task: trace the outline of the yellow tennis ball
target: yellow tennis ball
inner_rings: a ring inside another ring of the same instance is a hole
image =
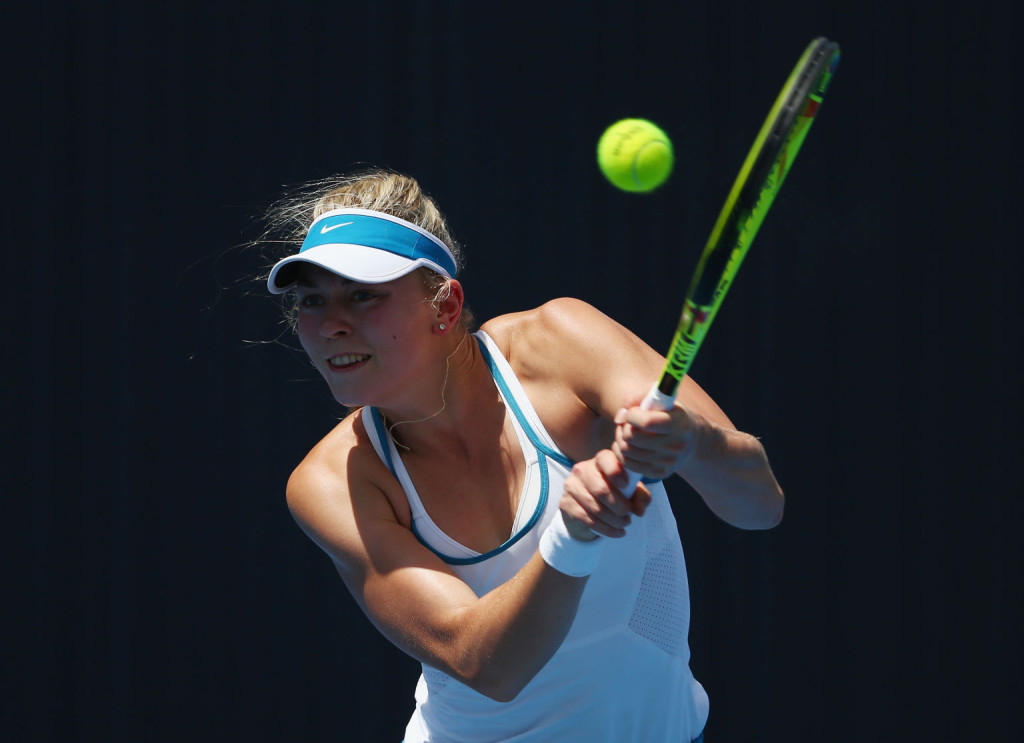
[[[608,127],[600,138],[597,148],[597,161],[602,172],[613,185],[627,192],[649,192],[664,183],[672,171],[674,160],[672,143],[664,131],[648,120],[631,118],[621,120]]]

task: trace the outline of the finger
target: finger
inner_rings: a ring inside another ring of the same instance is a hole
[[[641,484],[635,483],[635,488],[631,495],[627,495],[620,489],[608,496],[614,499],[613,506],[618,514],[617,506],[622,505],[628,512],[635,516],[643,516],[651,501],[651,495],[648,489]],[[623,487],[629,484],[629,479],[617,455],[610,450],[601,452],[595,459],[599,468],[603,468],[608,478],[615,482],[621,482]]]
[[[623,516],[614,513],[605,507],[603,507],[594,514],[593,525],[589,526],[596,533],[614,538],[625,536],[627,527],[632,523],[632,515],[628,513]]]
[[[627,497],[615,486],[591,463],[582,463],[573,467],[570,475],[565,481],[565,493],[577,501],[581,508],[591,516],[614,526],[621,527],[626,525],[632,510]],[[622,467],[615,462],[617,470],[622,472]],[[615,457],[609,451],[608,456]]]
[[[634,456],[637,450],[621,451],[618,444],[613,444],[613,450],[622,460],[627,469],[644,477],[660,480],[666,479],[676,471],[676,458],[668,455],[656,456],[649,454],[642,456]]]
[[[575,497],[567,491],[560,505],[563,514],[568,518],[576,521],[597,535],[613,538],[619,538],[625,535],[625,527],[629,525],[631,519],[629,515],[619,516],[613,513],[597,501],[593,501],[588,509],[585,505],[586,501]]]
[[[612,452],[604,450],[593,459],[578,463],[567,478],[561,507],[564,513],[580,522],[597,534],[614,538],[623,536],[632,519],[635,507],[621,491],[620,485],[628,481],[624,470]]]
[[[602,478],[606,484],[605,488],[610,497],[622,496],[622,489],[628,485],[629,479],[628,474],[620,458],[613,451],[606,449],[598,452],[593,461]]]
[[[633,511],[629,499],[621,493],[601,492],[594,492],[593,488],[577,487],[571,487],[569,482],[566,482],[566,490],[581,507],[585,511],[593,517],[613,526],[622,528],[629,524],[630,515]]]
[[[615,423],[621,426],[627,426],[640,432],[651,434],[663,434],[673,432],[675,424],[671,411],[649,410],[638,407],[622,408],[615,416]]]
[[[630,500],[633,514],[638,517],[643,517],[652,500],[652,496],[647,486],[641,482],[638,483],[633,495]]]
[[[665,437],[646,437],[630,436],[621,431],[617,431],[612,449],[628,469],[635,471],[636,466],[656,466],[660,467],[669,466],[679,458],[686,449],[684,442]]]

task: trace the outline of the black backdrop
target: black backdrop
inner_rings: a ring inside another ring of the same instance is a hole
[[[763,438],[788,497],[786,521],[772,533],[742,533],[716,523],[681,484],[673,488],[691,573],[693,666],[712,697],[709,741],[1015,740],[1022,723],[1020,410],[1020,147],[1009,3],[933,1],[915,8],[883,2],[612,2],[496,5],[458,2],[40,3],[28,11],[3,10],[5,36],[3,446],[4,682],[0,739],[16,741],[110,740],[397,741],[409,711],[416,668],[370,629],[327,562],[292,524],[281,495],[290,469],[340,414],[292,344],[256,281],[260,259],[238,246],[255,236],[254,216],[287,185],[369,163],[412,173],[438,198],[470,254],[465,280],[476,313],[483,318],[567,294],[589,300],[661,349],[670,339],[685,282],[742,157],[784,77],[809,39],[823,34],[842,42],[845,56],[821,115],[692,372],[741,426]],[[679,162],[669,185],[649,197],[622,195],[601,180],[592,157],[603,126],[624,115],[652,117],[672,134]]]

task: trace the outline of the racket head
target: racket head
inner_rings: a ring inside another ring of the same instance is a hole
[[[673,395],[687,372],[719,307],[735,275],[788,172],[812,124],[840,59],[839,44],[820,36],[811,42],[800,57],[769,112],[739,172],[707,242],[688,290],[681,317],[657,389],[662,395]]]
[[[737,179],[739,190],[735,205],[737,209],[755,210],[766,195],[774,196],[784,179],[817,111],[839,59],[839,45],[819,37],[811,42],[798,62],[776,100],[748,156],[749,172],[744,179],[743,169]],[[787,152],[791,156],[782,159]]]
[[[736,248],[747,249],[782,184],[813,122],[839,59],[839,45],[822,37],[811,42],[800,58],[775,101],[732,187],[703,252],[701,262],[687,296],[698,306],[709,307],[713,304],[719,281]]]

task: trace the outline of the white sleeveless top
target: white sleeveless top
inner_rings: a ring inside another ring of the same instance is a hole
[[[587,582],[576,617],[566,639],[550,661],[512,702],[500,703],[478,693],[444,673],[425,664],[416,691],[416,709],[406,729],[405,743],[432,741],[455,743],[511,741],[526,743],[578,740],[590,743],[683,743],[697,737],[706,722],[709,707],[706,692],[690,673],[688,644],[689,600],[685,564],[676,524],[662,483],[649,484],[654,499],[643,518],[634,520],[625,538],[606,540],[598,566]],[[492,340],[482,331],[475,335],[517,432],[526,463],[526,476],[512,533],[503,545],[483,555],[462,545],[440,530],[425,510],[394,443],[375,409],[363,408],[363,421],[375,448],[404,489],[411,508],[413,532],[426,547],[440,556],[480,597],[515,575],[536,551],[544,528],[559,511],[559,500],[572,464],[555,446],[510,367]]]

